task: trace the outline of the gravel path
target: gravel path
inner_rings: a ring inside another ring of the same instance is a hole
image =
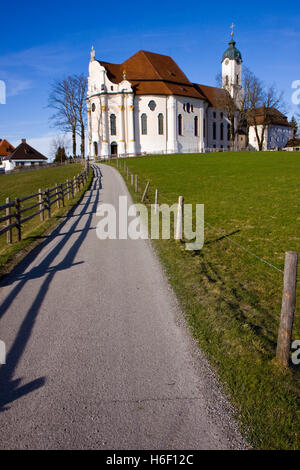
[[[0,337],[7,345],[7,364],[0,367],[0,449],[238,449],[246,447],[230,414],[231,410],[206,360],[191,338],[173,293],[168,284],[149,242],[142,240],[98,240],[95,229],[99,219],[95,212],[99,203],[108,202],[117,205],[119,195],[128,195],[124,181],[114,168],[101,165],[102,176],[98,169],[91,188],[71,215],[28,256],[0,285]]]

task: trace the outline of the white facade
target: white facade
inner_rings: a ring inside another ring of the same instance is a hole
[[[263,150],[271,150],[285,147],[287,143],[293,136],[293,130],[290,126],[274,125],[275,124],[266,126],[264,134],[263,146]],[[257,140],[257,138],[254,126],[250,126],[249,131],[249,144],[250,148],[255,150],[259,150],[259,146]],[[262,136],[263,126],[258,124],[257,129],[260,140]]]
[[[131,84],[126,78],[126,71],[123,72],[123,79],[118,84],[110,80],[108,71],[99,61],[95,60],[95,51],[92,50],[89,66],[88,89],[87,98],[89,154],[90,158],[99,157],[106,157],[112,155],[160,154],[181,153],[198,153],[213,150],[229,150],[231,145],[228,130],[229,123],[226,117],[226,112],[217,106],[213,107],[204,96],[197,98],[172,94],[135,94]],[[239,72],[241,81],[241,64],[229,59],[229,63],[223,61],[223,73],[229,74],[229,79],[232,83]],[[236,84],[231,88],[236,90]]]

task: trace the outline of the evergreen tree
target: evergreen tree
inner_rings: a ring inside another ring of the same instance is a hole
[[[67,156],[65,150],[65,148],[59,146],[56,153],[55,157],[54,162],[58,163],[62,163],[66,161],[67,160]]]
[[[293,136],[294,138],[297,134],[298,130],[298,125],[296,120],[294,116],[293,115],[290,123],[292,125],[293,129]]]

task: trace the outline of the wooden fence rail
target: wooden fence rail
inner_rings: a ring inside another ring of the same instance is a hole
[[[0,213],[5,211],[5,215],[0,217],[0,235],[7,233],[6,240],[8,244],[12,244],[12,232],[15,227],[17,230],[17,241],[22,240],[22,225],[36,216],[40,215],[40,221],[43,222],[45,218],[45,213],[47,214],[47,218],[51,218],[51,206],[56,203],[58,208],[65,206],[65,197],[69,199],[74,197],[75,194],[88,182],[89,170],[85,169],[84,171],[72,179],[60,184],[56,184],[54,187],[45,189],[43,192],[41,188],[37,193],[26,196],[21,198],[17,198],[12,202],[9,197],[6,200],[6,204],[0,205]],[[23,203],[32,200],[29,206],[24,207]],[[35,211],[30,213],[28,215],[28,211]]]

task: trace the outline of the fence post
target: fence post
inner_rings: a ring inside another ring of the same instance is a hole
[[[16,198],[15,201],[15,208],[16,210],[15,215],[17,226],[17,241],[20,241],[21,239],[21,219],[20,206],[20,202],[19,198]]]
[[[154,213],[157,214],[158,210],[158,189],[156,189],[155,194],[155,200]]]
[[[67,184],[67,199],[70,200],[70,182],[68,178],[66,182]]]
[[[62,183],[60,186],[61,192],[61,196],[62,204],[63,208],[65,206],[64,197],[64,188]]]
[[[276,355],[277,359],[285,366],[289,366],[289,359],[293,325],[296,302],[296,294],[297,272],[298,255],[297,252],[286,252],[285,256],[284,277],[284,283],[282,301],[282,306],[280,324],[278,336]]]
[[[129,171],[128,167],[126,167],[126,171],[127,181],[129,178]]]
[[[57,200],[57,208],[60,208],[60,197],[59,193],[58,184],[56,184],[56,188],[55,192]]]
[[[135,175],[135,192],[138,192],[138,175]]]
[[[73,179],[73,198],[75,193],[76,195],[77,189],[76,180],[76,176],[74,176]]]
[[[40,221],[43,222],[44,220],[44,209],[43,198],[43,194],[41,188],[40,188],[38,192],[39,194],[38,198],[39,200],[39,204],[40,202],[39,208],[41,212],[40,213]]]
[[[51,212],[50,197],[50,193],[49,189],[46,189],[45,194],[45,203],[44,203],[47,209],[47,217],[50,218],[51,216]]]
[[[184,199],[183,196],[179,196],[178,205],[177,216],[176,231],[175,240],[177,241],[181,241],[182,239],[182,228],[183,210],[183,203]]]
[[[12,243],[12,229],[9,229],[7,232],[7,243],[10,244]],[[11,215],[11,208],[10,206],[6,208],[6,216],[10,216]],[[7,219],[6,224],[7,226],[11,224],[11,217],[8,218],[10,219]],[[8,198],[7,196],[6,200],[6,204],[10,204],[11,201],[9,196]]]
[[[144,200],[146,196],[150,183],[150,181],[148,181],[145,188],[141,201],[142,202],[144,202]]]
[[[131,172],[131,185],[135,184],[134,183],[134,176]]]

